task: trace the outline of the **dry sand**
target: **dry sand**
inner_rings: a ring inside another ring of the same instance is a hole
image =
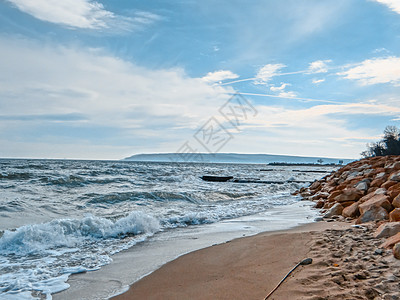
[[[319,222],[283,232],[275,233],[264,233],[256,236],[240,239],[187,254],[165,265],[161,268],[133,285],[128,292],[115,298],[119,300],[126,299],[263,299],[296,263],[307,257],[313,258],[313,264],[299,267],[279,288],[269,299],[399,299],[400,291],[399,281],[400,271],[400,264],[388,250],[380,250],[379,245],[383,240],[373,238],[370,224],[360,227],[350,227],[351,223],[328,222]]]

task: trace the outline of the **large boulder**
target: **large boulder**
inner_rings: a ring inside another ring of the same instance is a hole
[[[356,202],[351,205],[347,207],[344,208],[342,212],[342,215],[345,217],[355,218],[359,216],[360,215],[359,208],[359,204],[360,203]]]
[[[386,182],[386,178],[385,176],[383,177],[376,178],[371,182],[370,186],[373,187],[379,187]],[[377,176],[381,174],[381,173],[377,175]]]
[[[340,203],[336,203],[325,213],[324,217],[329,218],[336,215],[341,215],[343,210],[343,206]]]
[[[392,222],[396,222],[400,221],[400,208],[396,208],[390,212],[389,215],[389,221]]]
[[[314,181],[309,188],[311,190],[316,190],[321,188],[321,183],[318,181]]]
[[[400,242],[400,233],[398,233],[393,236],[389,237],[384,243],[382,243],[380,247],[386,248],[390,248],[394,246],[396,244]]]
[[[374,234],[375,237],[378,238],[389,237],[394,235],[400,232],[400,222],[393,222],[387,223],[388,222],[381,224],[377,229]]]
[[[337,202],[358,201],[364,194],[364,192],[355,188],[347,188],[349,189],[344,189],[341,194],[335,197],[334,200]]]
[[[392,206],[389,200],[389,197],[385,195],[379,194],[373,197],[365,202],[359,205],[359,209],[361,214],[368,210],[373,206],[382,207],[388,212],[392,210]]]
[[[393,199],[400,194],[400,183],[396,183],[398,184],[392,186],[389,188],[387,193],[390,198]]]
[[[387,181],[381,185],[381,188],[383,188],[387,190],[388,189],[392,186],[398,183],[397,181],[387,180],[389,181]]]
[[[359,224],[374,221],[378,221],[387,220],[388,218],[388,212],[383,207],[377,206],[372,206],[362,212],[361,216],[357,219],[356,224]]]

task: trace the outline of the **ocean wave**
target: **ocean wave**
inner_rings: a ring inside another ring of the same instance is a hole
[[[157,219],[141,212],[132,212],[127,216],[114,221],[107,219],[89,215],[81,219],[61,219],[41,224],[28,225],[20,227],[15,230],[6,230],[0,240],[0,250],[4,254],[24,255],[36,253],[40,253],[62,247],[76,247],[88,240],[118,238],[122,238],[127,235],[136,235],[156,232],[160,230],[160,225]]]
[[[0,173],[0,179],[17,180],[22,180],[29,179],[33,176],[31,173],[27,172],[12,172],[8,173],[6,172],[2,172],[4,173]]]

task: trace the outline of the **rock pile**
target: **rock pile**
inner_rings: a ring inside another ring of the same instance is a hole
[[[381,237],[388,237],[387,241],[381,245],[386,248],[392,248],[396,258],[400,259],[400,156],[385,156],[383,157],[377,157],[367,158],[357,161],[351,163],[317,181],[313,182],[309,187],[300,189],[297,193],[301,195],[305,200],[310,200],[316,202],[316,208],[321,209],[325,218],[331,218],[337,216],[342,216],[349,220],[354,219],[356,224],[374,222],[380,226],[377,230],[377,234],[385,233]]]

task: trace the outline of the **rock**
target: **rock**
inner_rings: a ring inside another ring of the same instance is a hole
[[[311,190],[315,190],[321,187],[321,183],[318,181],[314,181],[309,188]]]
[[[386,182],[386,178],[384,177],[380,177],[382,178],[377,178],[372,181],[370,185],[372,187],[379,187]]]
[[[323,200],[319,200],[315,205],[315,208],[318,209],[323,208],[325,203]]]
[[[389,213],[392,209],[392,206],[390,202],[389,201],[389,197],[385,195],[376,195],[367,201],[359,205],[359,209],[361,214],[362,214],[371,207],[374,206],[382,207],[388,211]]]
[[[349,206],[350,206],[356,202],[354,201],[348,201],[344,202],[339,203],[345,208]]]
[[[342,214],[344,217],[348,217],[353,218],[358,217],[360,215],[359,208],[359,203],[356,202],[351,205],[343,209]]]
[[[356,183],[354,187],[359,190],[365,193],[368,190],[370,183],[371,182],[367,179],[365,179],[361,181],[357,183]]]
[[[393,173],[389,176],[389,180],[395,181],[399,182],[400,180],[400,171],[399,173],[398,171]]]
[[[377,229],[374,234],[374,237],[378,238],[389,237],[394,235],[400,232],[400,222],[392,222],[390,223],[384,223],[380,225]]]
[[[400,208],[396,208],[390,212],[389,215],[389,222],[396,222],[400,221]]]
[[[388,189],[388,193],[387,193],[390,198],[393,199],[400,194],[400,183],[397,184],[392,186]]]
[[[329,218],[333,216],[340,215],[341,215],[343,210],[343,206],[339,203],[336,203],[326,212],[324,216],[325,218]]]
[[[330,194],[326,192],[318,192],[313,196],[312,195],[311,200],[314,200],[327,199]]]
[[[386,166],[388,167],[384,166],[388,169],[393,169],[391,170],[396,171],[400,170],[400,162],[396,162],[392,163],[393,164]]]
[[[388,189],[392,186],[398,183],[397,181],[393,181],[389,180],[390,181],[387,181],[381,185],[381,188],[383,188],[387,190]]]
[[[393,254],[396,259],[400,259],[400,243],[396,243],[393,248]]]
[[[375,250],[374,253],[376,255],[383,255],[384,251],[384,250],[379,248]]]
[[[360,198],[358,202],[360,203],[360,204],[365,202],[369,200],[375,196],[373,192],[372,192],[370,193],[369,193],[361,198]]]
[[[356,201],[360,199],[364,194],[364,192],[359,190],[355,188],[351,188],[343,190],[341,194],[334,198],[335,201],[337,202]]]
[[[396,196],[392,202],[392,205],[396,208],[400,208],[400,195],[399,195],[397,196]]]
[[[377,170],[378,172],[378,170],[380,171],[377,175],[376,173],[375,179],[380,179],[386,177],[386,170],[383,168],[381,168]]]
[[[335,198],[341,194],[342,192],[342,190],[336,190],[332,192],[331,191],[330,197],[329,195],[328,199],[330,202],[334,201],[334,197]]]
[[[374,193],[374,195],[386,195],[387,191],[385,188],[378,188]]]
[[[394,246],[396,244],[400,242],[400,233],[398,233],[395,235],[390,237],[383,243],[382,243],[380,247],[385,248],[390,248]]]
[[[387,210],[379,206],[371,206],[362,213],[360,217],[357,219],[356,224],[367,223],[365,222],[376,221],[386,220],[388,219],[388,215]]]

